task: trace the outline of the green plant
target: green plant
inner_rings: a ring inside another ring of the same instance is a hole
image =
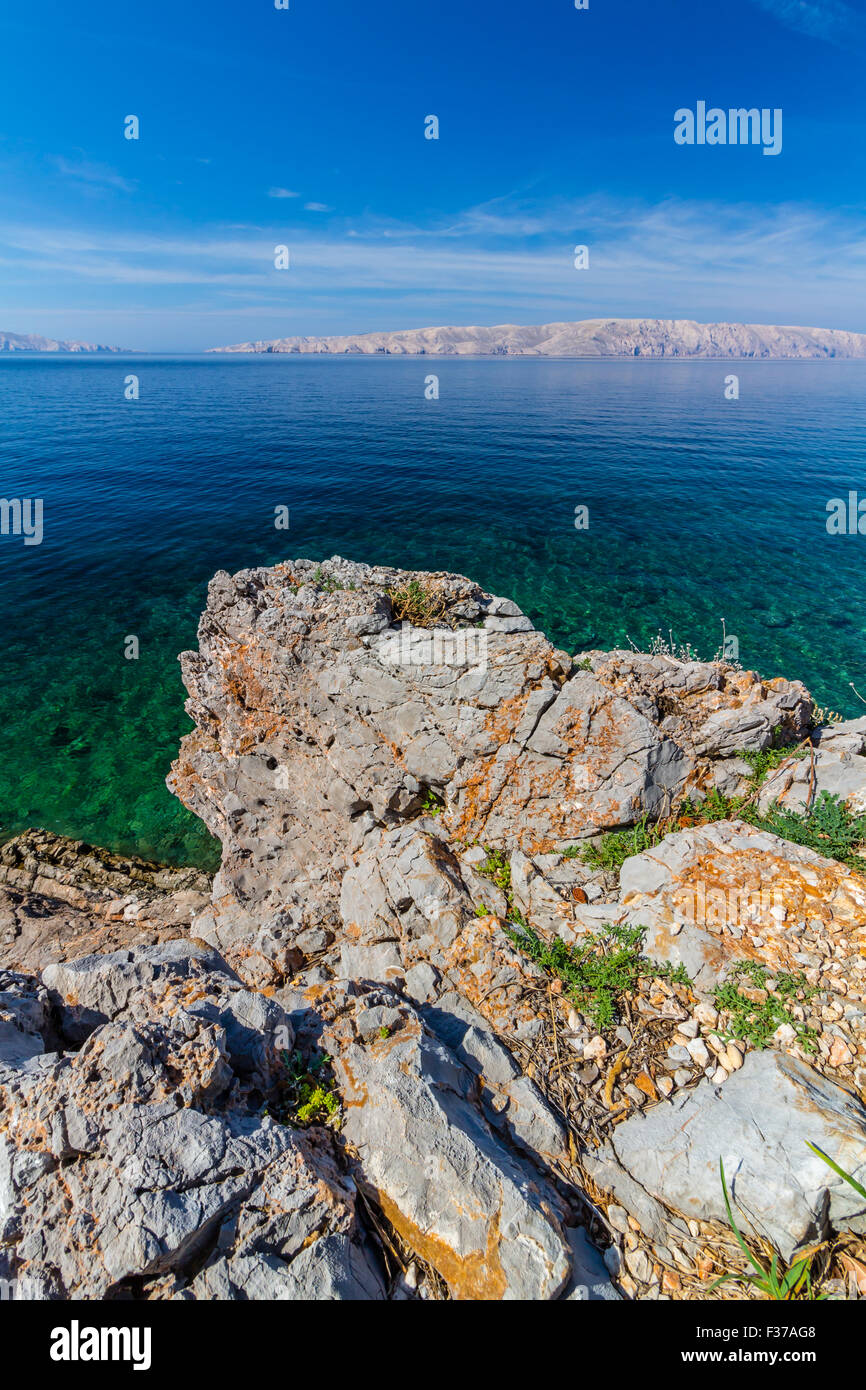
[[[564,852],[566,858],[579,857],[590,867],[618,873],[625,859],[655,847],[670,833],[702,824],[731,819],[740,819],[753,826],[814,850],[823,856],[837,859],[851,869],[866,872],[866,815],[854,815],[839,796],[823,791],[810,808],[802,811],[781,807],[776,802],[764,813],[759,812],[754,797],[769,771],[792,757],[806,756],[808,749],[781,748],[740,754],[753,770],[748,792],[743,796],[727,797],[714,788],[699,804],[687,799],[680,803],[675,815],[664,821],[650,823],[647,813],[631,828],[604,834],[598,843],[580,847],[572,846]]]
[[[853,869],[866,871],[866,857],[857,851],[866,848],[866,815],[854,816],[841,797],[824,791],[807,810],[797,811],[774,804],[761,816],[755,814],[749,818],[751,823],[794,843],[808,847],[825,856],[837,859]]]
[[[806,1140],[807,1147],[824,1161],[836,1174],[840,1176],[862,1197],[866,1200],[866,1188],[843,1169],[822,1150],[817,1146]]]
[[[611,832],[603,836],[598,844],[588,844],[579,851],[579,855],[588,866],[595,868],[618,872],[626,859],[658,844],[666,831],[649,824],[649,816],[645,814],[637,824],[625,830]]]
[[[770,747],[764,750],[742,750],[736,756],[749,765],[752,771],[750,782],[752,792],[760,788],[769,772],[790,760],[800,760],[806,757],[809,751],[805,746],[789,746]]]
[[[333,576],[325,576],[322,566],[318,566],[312,576],[312,581],[327,593],[345,590],[355,590],[356,586],[354,582],[344,584]]]
[[[275,1117],[283,1123],[306,1125],[321,1123],[334,1126],[338,1123],[340,1108],[339,1098],[330,1082],[329,1064],[331,1059],[326,1053],[308,1063],[299,1049],[290,1054],[285,1050],[281,1054],[286,1072],[280,1086],[280,1096],[275,1109]]]
[[[447,604],[447,595],[433,584],[423,584],[417,579],[412,579],[404,584],[387,590],[391,602],[394,621],[407,621],[417,627],[432,626],[444,614]]]
[[[593,667],[592,659],[590,657],[586,656],[576,663],[575,670],[592,671]]]
[[[486,849],[487,857],[483,864],[477,867],[477,872],[489,879],[509,897],[511,886],[511,871],[509,858],[504,854],[496,850]]]
[[[587,934],[580,949],[570,947],[558,937],[549,942],[531,928],[521,924],[518,928],[506,926],[505,931],[512,943],[547,974],[560,980],[568,997],[590,1020],[599,1031],[610,1028],[618,1020],[620,1001],[625,994],[634,992],[641,976],[662,977],[687,986],[691,983],[683,967],[660,966],[644,957],[641,951],[645,928],[626,928],[613,925],[605,935]]]
[[[812,1288],[810,1272],[812,1256],[808,1255],[797,1261],[784,1272],[780,1269],[778,1256],[774,1251],[769,1267],[765,1267],[749,1249],[744,1240],[734,1218],[726,1181],[723,1162],[720,1157],[719,1166],[723,1193],[728,1222],[738,1244],[752,1267],[753,1272],[727,1274],[714,1281],[709,1292],[730,1281],[746,1281],[752,1284],[769,1299],[775,1301],[793,1301],[800,1298],[809,1301],[823,1301],[827,1295],[815,1294]]]
[[[830,724],[836,724],[844,722],[844,717],[837,712],[830,709],[813,704],[812,713],[812,721],[815,726],[822,726]],[[852,689],[854,689],[853,683],[848,682]],[[855,693],[860,698],[859,694],[855,689]]]
[[[443,798],[429,788],[422,802],[422,809],[424,813],[434,817],[438,816],[444,808],[444,802]]]
[[[390,1035],[390,1031],[389,1027],[385,1025],[381,1025],[378,1031],[378,1034],[381,1039],[387,1039]]]
[[[316,1086],[309,1093],[306,1098],[297,1108],[295,1118],[299,1124],[327,1123],[335,1118],[339,1112],[339,1102],[334,1093],[321,1086]]]
[[[714,989],[714,1004],[719,1012],[726,1011],[732,1021],[721,1035],[728,1039],[742,1039],[760,1051],[770,1042],[777,1029],[785,1023],[793,1028],[804,1051],[814,1052],[816,1033],[796,1018],[786,1005],[798,995],[806,1000],[817,992],[810,988],[804,975],[792,976],[780,971],[773,976],[774,991],[765,990],[771,977],[769,971],[757,962],[745,960],[735,963],[725,982]],[[753,990],[766,991],[766,999],[756,1001],[741,993],[743,982]]]

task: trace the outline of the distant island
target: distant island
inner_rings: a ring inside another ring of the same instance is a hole
[[[575,357],[678,357],[718,359],[785,359],[866,358],[866,334],[819,328],[728,323],[703,324],[690,320],[640,319],[592,319],[530,326],[507,324],[490,327],[450,326],[327,337],[299,336],[237,344],[208,350],[217,353],[280,353],[390,355],[467,355]]]
[[[14,352],[19,351],[57,353],[118,353],[124,350],[117,347],[89,343],[76,340],[56,340],[37,335],[8,333],[0,332],[0,352]]]

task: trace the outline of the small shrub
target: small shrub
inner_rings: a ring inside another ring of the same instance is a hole
[[[862,871],[866,870],[866,858],[859,851],[866,848],[866,815],[854,816],[840,796],[824,792],[820,794],[809,809],[800,811],[782,807],[776,803],[762,816],[754,814],[749,817],[750,823],[797,844],[808,847],[820,854],[843,862],[850,868]]]
[[[273,1110],[274,1117],[282,1123],[299,1125],[326,1124],[335,1128],[339,1121],[340,1100],[331,1083],[329,1066],[331,1057],[323,1053],[318,1059],[307,1062],[299,1049],[290,1054],[286,1050],[281,1054],[285,1069],[285,1075],[280,1086],[279,1098]]]
[[[486,849],[487,857],[483,864],[477,867],[477,872],[491,880],[510,900],[511,882],[511,871],[509,858],[504,854],[496,850]]]
[[[549,942],[532,929],[521,924],[518,930],[507,926],[504,931],[514,945],[547,974],[561,981],[565,992],[577,1008],[584,1012],[599,1031],[611,1028],[618,1019],[620,1001],[625,994],[634,992],[641,977],[662,977],[684,985],[691,983],[683,967],[661,966],[643,956],[641,950],[645,929],[613,926],[605,935],[588,934],[580,948],[571,948],[558,937]]]
[[[753,989],[765,990],[771,973],[757,962],[747,960],[736,963],[725,982],[714,989],[714,1002],[716,1009],[729,1013],[731,1022],[721,1035],[727,1039],[743,1039],[759,1050],[768,1045],[777,1029],[784,1023],[792,1027],[803,1050],[809,1052],[815,1051],[815,1032],[797,1019],[789,1010],[788,1003],[799,995],[806,1000],[817,992],[809,987],[804,975],[792,976],[782,972],[774,974],[775,988],[764,1001],[757,1002],[746,997],[740,990],[744,984]]]
[[[752,771],[751,790],[757,790],[763,784],[769,772],[775,770],[784,763],[792,759],[800,760],[806,757],[809,751],[807,747],[799,746],[783,746],[760,750],[744,750],[735,755],[749,765]]]
[[[417,627],[433,627],[445,612],[447,605],[447,595],[434,584],[425,584],[415,578],[404,584],[387,590],[391,602],[394,621],[406,621]]]

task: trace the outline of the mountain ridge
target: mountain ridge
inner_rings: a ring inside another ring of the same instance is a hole
[[[209,349],[211,353],[286,353],[336,355],[459,355],[584,357],[698,357],[720,359],[785,359],[866,358],[866,334],[822,328],[718,322],[705,324],[693,320],[608,318],[573,321],[558,321],[539,325],[451,326],[327,336],[308,335],[247,342]]]
[[[57,340],[33,334],[19,334],[8,332],[0,332],[0,352],[22,351],[76,353],[118,353],[124,350],[118,347],[89,343],[78,340]]]

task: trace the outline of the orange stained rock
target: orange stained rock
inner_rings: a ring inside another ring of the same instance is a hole
[[[445,1281],[454,1298],[461,1301],[497,1301],[502,1299],[507,1289],[507,1281],[499,1256],[499,1212],[490,1220],[484,1250],[476,1250],[462,1257],[441,1237],[429,1231],[423,1231],[409,1219],[386,1193],[379,1190],[373,1194],[387,1219],[415,1253],[435,1268]],[[479,1215],[478,1220],[483,1221],[484,1217]]]

